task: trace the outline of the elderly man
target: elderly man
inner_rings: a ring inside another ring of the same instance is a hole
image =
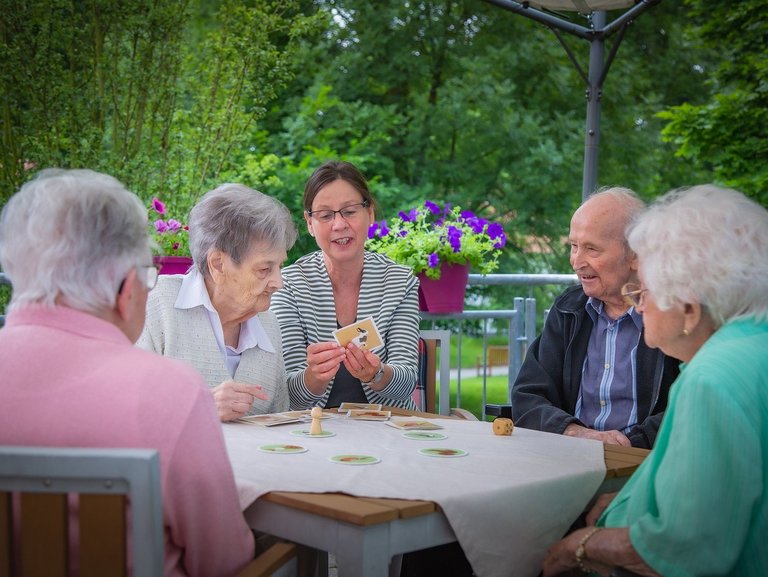
[[[112,177],[87,170],[48,170],[23,186],[9,201],[0,215],[0,264],[13,282],[13,295],[5,329],[0,330],[0,444],[40,446],[117,447],[151,448],[159,450],[165,533],[165,575],[232,575],[248,563],[254,552],[254,539],[243,517],[214,402],[200,375],[184,364],[133,347],[144,326],[147,295],[158,278],[151,261],[146,212],[139,199]]]
[[[643,343],[643,317],[622,297],[622,288],[626,283],[637,282],[637,259],[627,245],[625,230],[644,204],[630,189],[612,188],[595,193],[572,216],[569,234],[570,262],[581,284],[567,289],[554,301],[541,335],[531,345],[514,385],[512,396],[512,414],[517,426],[599,440],[606,443],[652,448],[666,406],[669,387],[678,374],[678,362]]]

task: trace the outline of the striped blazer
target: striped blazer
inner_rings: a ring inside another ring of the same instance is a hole
[[[372,316],[384,342],[384,346],[374,352],[393,370],[392,381],[379,393],[364,384],[363,389],[369,402],[416,410],[412,395],[416,383],[420,318],[418,304],[418,280],[409,268],[395,263],[383,255],[366,251],[357,312],[357,320]],[[276,313],[281,329],[284,356],[291,409],[305,409],[316,405],[325,406],[331,391],[333,380],[322,396],[313,395],[304,384],[307,345],[317,342],[333,341],[333,332],[338,328],[331,282],[326,269],[322,251],[317,251],[304,256],[283,270],[284,287],[273,295],[270,308]]]

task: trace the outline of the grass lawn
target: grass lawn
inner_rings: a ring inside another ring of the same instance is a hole
[[[483,377],[464,377],[462,374],[461,389],[461,408],[469,411],[479,418],[481,418],[483,404],[482,397]],[[486,403],[497,404],[507,404],[507,390],[508,384],[507,375],[487,377],[486,382],[487,388],[486,399]],[[457,406],[456,399],[456,381],[452,381],[451,387],[450,404],[451,408]]]
[[[461,367],[475,369],[478,357],[482,358],[483,352],[483,343],[482,338],[466,337],[466,336],[461,339],[461,356],[462,360]],[[455,369],[459,366],[457,360],[458,356],[457,349],[457,344],[458,338],[452,334],[451,343],[451,353],[450,366]],[[508,345],[508,337],[504,335],[502,336],[488,336],[488,345]]]
[[[477,376],[476,366],[479,358],[482,363],[483,351],[483,338],[464,336],[461,341],[462,374],[461,385],[461,408],[471,412],[480,418],[482,413],[483,401],[482,397],[483,385],[483,375]],[[501,376],[487,376],[486,381],[486,404],[507,404],[508,378],[505,374]],[[457,336],[452,334],[451,343],[451,354],[450,365],[453,370],[458,367]],[[508,345],[508,335],[499,336],[488,336],[487,345]],[[451,385],[450,407],[459,406],[456,401],[457,381],[453,379]]]

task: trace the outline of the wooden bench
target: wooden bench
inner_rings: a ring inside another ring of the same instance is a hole
[[[477,376],[481,376],[481,371],[485,365],[486,366],[488,375],[492,377],[492,366],[499,366],[508,367],[509,363],[509,350],[507,345],[492,345],[487,347],[487,359],[484,359],[482,355],[476,357]]]

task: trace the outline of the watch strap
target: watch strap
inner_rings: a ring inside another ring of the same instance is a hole
[[[370,381],[362,381],[362,384],[367,385],[376,384],[381,381],[384,375],[385,370],[383,361],[374,375]]]

